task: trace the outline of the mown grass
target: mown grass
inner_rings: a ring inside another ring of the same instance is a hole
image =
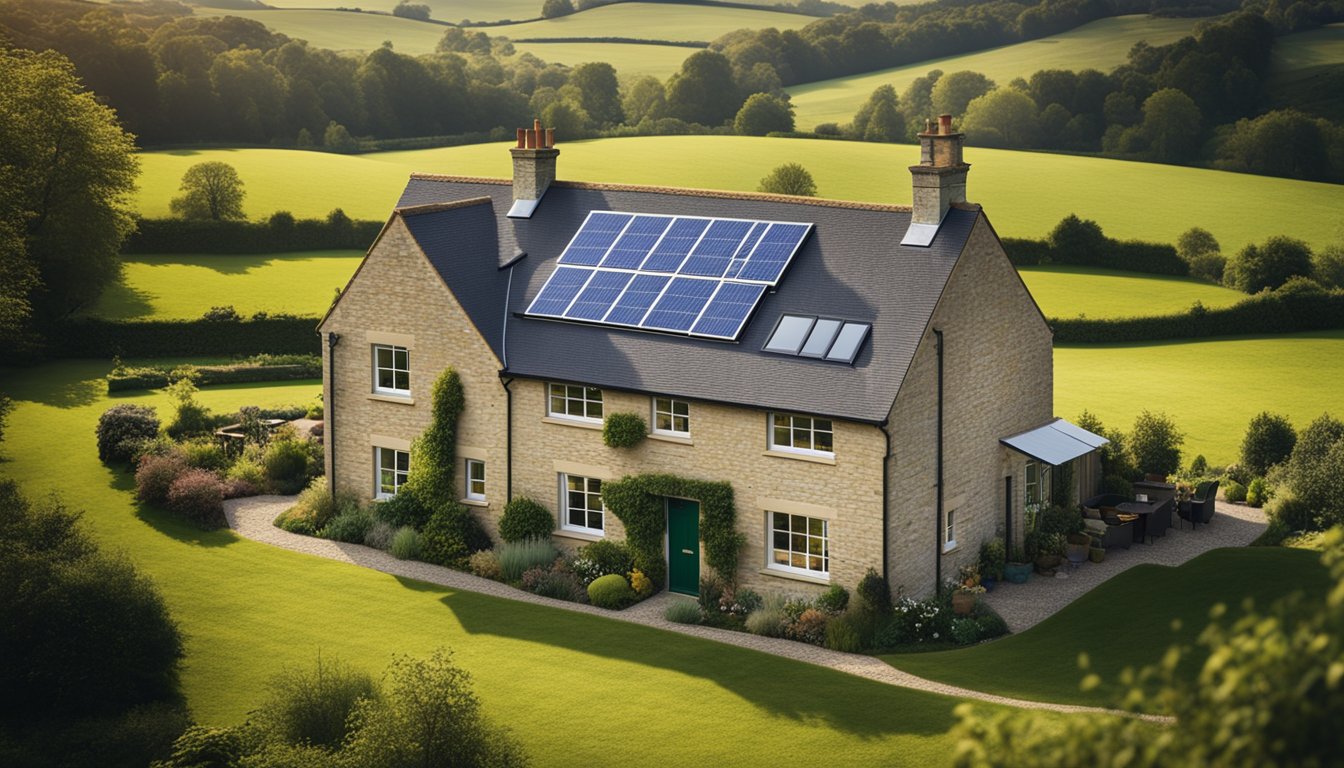
[[[1149,316],[1171,314],[1187,310],[1197,301],[1207,308],[1230,306],[1248,297],[1244,293],[1194,279],[1119,271],[1071,265],[1019,267],[1018,272],[1047,318],[1071,318],[1081,316],[1095,319]]]
[[[318,317],[328,308],[336,289],[343,288],[363,257],[360,251],[324,251],[251,255],[144,255],[125,257],[122,279],[108,288],[88,311],[88,315],[121,320],[148,320],[197,318],[214,305],[231,305],[244,316],[260,311]]]
[[[1091,68],[1107,72],[1126,61],[1129,49],[1140,40],[1160,46],[1190,34],[1198,20],[1193,18],[1160,18],[1141,15],[1131,15],[1098,20],[1058,35],[963,55],[952,56],[884,70],[794,86],[787,89],[796,109],[796,124],[802,130],[812,130],[818,123],[834,122],[842,125],[851,121],[858,108],[878,86],[891,83],[899,94],[915,79],[936,68],[948,73],[964,70],[978,71],[1003,86],[1016,77],[1028,77],[1036,71],[1047,69],[1081,70]]]
[[[974,166],[969,179],[968,198],[982,204],[1001,236],[1041,237],[1069,213],[1097,220],[1110,236],[1172,243],[1187,228],[1198,225],[1214,233],[1227,253],[1274,234],[1292,234],[1319,248],[1337,238],[1338,210],[1344,206],[1343,186],[1158,164],[969,147],[965,156]],[[919,157],[914,146],[814,140],[718,136],[667,136],[567,142],[560,136],[559,176],[568,179],[753,191],[770,169],[786,161],[802,163],[813,174],[823,197],[909,204],[912,189],[907,167]],[[512,170],[505,142],[458,147],[349,156],[291,150],[253,149],[187,150],[143,153],[138,208],[146,216],[165,216],[185,170],[194,163],[215,159],[235,165],[246,186],[245,208],[253,219],[286,209],[298,216],[322,216],[338,205],[355,218],[385,219],[412,171],[508,177]]]
[[[163,392],[108,398],[101,377],[109,369],[106,362],[72,361],[4,373],[4,389],[19,402],[6,431],[0,477],[15,479],[32,496],[57,491],[70,505],[85,510],[85,522],[105,546],[124,551],[160,586],[188,641],[182,684],[194,718],[209,725],[238,722],[265,697],[265,681],[285,666],[310,665],[319,651],[377,675],[394,653],[424,654],[437,646],[449,646],[473,676],[487,713],[512,728],[539,765],[778,765],[803,753],[841,755],[854,764],[941,764],[949,758],[953,699],[914,692],[754,652],[614,621],[460,592],[242,540],[228,531],[202,533],[133,502],[130,478],[97,462],[93,430],[98,414],[115,402],[146,403],[166,413],[169,400]],[[249,404],[309,403],[320,391],[317,381],[202,389],[198,399],[218,411]],[[567,726],[576,716],[601,726],[593,738],[575,738]]]
[[[1211,465],[1225,465],[1235,461],[1250,418],[1265,410],[1287,415],[1299,429],[1326,411],[1338,417],[1344,409],[1344,330],[1276,336],[1121,345],[1063,346],[1055,347],[1055,414],[1072,420],[1085,408],[1098,416],[1106,426],[1129,431],[1140,410],[1162,411],[1174,417],[1185,437],[1181,462],[1186,463],[1202,453]]]
[[[1315,551],[1268,547],[1213,550],[1178,567],[1138,565],[1100,585],[1056,614],[1027,631],[983,645],[950,651],[882,656],[891,665],[919,676],[966,687],[1024,699],[1112,707],[1126,690],[1117,680],[1121,670],[1157,664],[1169,644],[1192,642],[1207,624],[1211,607],[1222,602],[1237,616],[1245,599],[1252,598],[1261,609],[1285,595],[1301,589],[1309,600],[1322,601],[1331,582]],[[1089,691],[1079,690],[1082,677],[1077,661],[1086,652],[1093,672],[1101,676],[1103,684]],[[1203,656],[1197,654],[1177,669],[1185,679],[1193,680]],[[1005,585],[1003,589],[1031,589],[1030,582],[1024,587]]]

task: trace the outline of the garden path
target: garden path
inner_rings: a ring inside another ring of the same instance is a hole
[[[1067,577],[1048,578],[1033,574],[1025,584],[1000,584],[994,591],[983,596],[983,600],[1003,618],[1012,632],[1017,633],[1028,629],[1057,612],[1101,583],[1136,565],[1155,564],[1176,567],[1203,553],[1216,548],[1245,546],[1255,540],[1266,529],[1267,521],[1263,509],[1219,501],[1212,522],[1193,529],[1183,520],[1176,519],[1184,528],[1172,528],[1151,544],[1133,544],[1129,550],[1117,549],[1108,550],[1102,563],[1085,563],[1071,570],[1061,569]]]
[[[285,532],[271,524],[275,517],[294,504],[296,496],[261,496],[225,501],[225,511],[230,527],[246,538],[290,550],[363,566],[401,577],[410,578],[442,586],[639,624],[745,648],[829,668],[883,683],[955,697],[1027,709],[1072,713],[1103,713],[1127,716],[1135,715],[1099,708],[1015,699],[931,681],[903,672],[872,656],[839,652],[803,643],[702,626],[672,623],[662,617],[668,602],[685,598],[665,592],[620,612],[543,597],[467,573],[418,561],[397,559],[386,552],[361,545],[343,543]],[[1157,722],[1172,722],[1168,717],[1145,715],[1141,718]]]

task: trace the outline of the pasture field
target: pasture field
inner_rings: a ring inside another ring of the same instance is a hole
[[[1207,624],[1210,609],[1220,602],[1229,608],[1229,621],[1240,613],[1243,599],[1252,598],[1261,609],[1283,596],[1302,589],[1310,604],[1320,604],[1332,584],[1317,552],[1274,547],[1212,550],[1176,568],[1143,563],[1101,584],[1053,616],[1023,633],[969,648],[937,652],[896,654],[881,657],[893,666],[925,678],[1017,698],[1094,706],[1114,706],[1127,689],[1117,681],[1121,670],[1158,664],[1167,645],[1193,642]],[[1078,687],[1083,675],[1076,662],[1080,653],[1086,653],[1102,684],[1087,692]],[[1204,657],[1196,655],[1177,668],[1182,679],[1193,680]],[[1024,589],[1016,585],[1003,585],[1001,589]],[[1172,622],[1180,621],[1180,628],[1173,631]]]
[[[529,53],[548,63],[557,63],[571,66],[598,61],[610,64],[616,69],[618,77],[623,81],[646,76],[652,76],[662,81],[679,71],[684,60],[699,49],[683,46],[651,44],[576,42],[557,43],[513,42],[515,49],[518,53]]]
[[[573,14],[554,18],[485,28],[488,34],[505,36],[513,40],[532,38],[580,38],[613,37],[682,41],[711,41],[729,32],[744,28],[757,29],[772,27],[780,30],[801,28],[817,20],[814,16],[743,8],[631,2],[599,7]]]
[[[204,724],[237,723],[265,697],[265,681],[286,666],[311,666],[319,652],[378,675],[394,654],[422,654],[446,645],[471,674],[487,715],[511,727],[538,764],[587,766],[644,764],[689,765],[720,764],[777,766],[800,754],[841,754],[856,764],[947,764],[954,699],[900,689],[806,664],[622,622],[461,592],[243,540],[228,531],[203,532],[134,502],[131,477],[98,463],[93,428],[100,413],[114,403],[143,403],[167,413],[171,402],[163,391],[108,398],[104,389],[107,362],[69,361],[5,373],[6,389],[18,404],[6,431],[0,478],[13,479],[34,499],[56,490],[70,507],[87,511],[83,519],[104,547],[125,552],[160,586],[187,639],[182,685],[194,719]],[[202,388],[199,401],[218,412],[248,404],[273,405],[310,402],[319,392],[319,381]],[[556,724],[570,722],[579,711],[611,734],[638,734],[638,739],[578,738]],[[1065,719],[1046,716],[1060,728]]]
[[[1338,212],[1344,205],[1344,186],[1185,167],[1097,158],[969,147],[965,156],[972,165],[967,196],[985,207],[1000,236],[1041,237],[1069,213],[1098,221],[1111,238],[1172,242],[1192,225],[1212,231],[1227,254],[1276,234],[1292,234],[1318,248],[1337,239]],[[818,140],[720,136],[665,136],[560,142],[559,176],[566,179],[753,191],[770,169],[784,162],[800,162],[814,175],[822,197],[908,204],[912,189],[907,167],[918,160],[914,146]],[[217,160],[234,164],[246,186],[245,210],[254,219],[285,209],[298,216],[323,216],[336,206],[355,218],[385,219],[412,171],[508,178],[512,165],[504,142],[457,147],[348,156],[297,150],[251,149],[180,150],[143,153],[137,208],[145,216],[165,216],[185,169],[200,161]]]
[[[432,19],[456,24],[466,20],[475,22],[531,19],[540,17],[542,3],[535,0],[418,0],[417,4],[429,5]],[[366,10],[379,11],[390,14],[401,0],[362,0],[355,4],[323,0],[267,0],[266,4],[278,9],[315,9],[356,6]],[[224,9],[207,9],[212,11],[233,13]]]
[[[1326,411],[1339,418],[1344,410],[1344,330],[1274,336],[1117,345],[1055,346],[1055,415],[1073,420],[1085,409],[1097,415],[1106,426],[1128,432],[1140,410],[1162,411],[1173,417],[1185,436],[1181,463],[1186,464],[1202,453],[1212,466],[1235,462],[1249,421],[1263,410],[1286,415],[1299,430]]]
[[[1047,318],[1072,318],[1082,316],[1094,319],[1151,316],[1177,313],[1189,309],[1197,300],[1209,309],[1232,305],[1247,297],[1245,293],[1190,278],[1127,272],[1071,265],[1019,266],[1018,272]]]
[[[1277,41],[1273,49],[1273,71],[1277,73],[1288,72],[1319,66],[1344,63],[1344,23],[1336,23],[1312,30],[1291,35]]]
[[[256,255],[246,254],[140,255],[125,257],[122,279],[105,290],[87,314],[117,320],[197,319],[213,305],[230,305],[245,316],[261,311],[317,317],[326,311],[337,289],[343,288],[364,255],[358,251],[318,251]]]
[[[1169,43],[1191,33],[1199,18],[1161,18],[1142,15],[1129,15],[1098,20],[1058,35],[982,51],[936,59],[884,70],[787,87],[796,110],[795,121],[799,130],[812,130],[817,124],[831,122],[843,125],[852,121],[855,112],[879,85],[891,84],[899,95],[915,79],[936,68],[948,73],[964,70],[978,71],[1003,86],[1016,77],[1028,77],[1037,70],[1052,69],[1080,70],[1090,68],[1107,72],[1125,62],[1129,50],[1137,42],[1146,41],[1154,45]]]

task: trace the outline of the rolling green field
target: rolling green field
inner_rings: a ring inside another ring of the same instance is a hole
[[[1046,317],[1051,318],[1113,318],[1151,316],[1175,313],[1186,310],[1197,301],[1209,309],[1232,305],[1247,297],[1245,293],[1193,279],[1067,265],[1019,267],[1019,273]]]
[[[1273,49],[1273,71],[1278,73],[1310,68],[1317,66],[1344,63],[1344,23],[1338,23],[1312,30],[1294,34],[1280,40]]]
[[[1125,61],[1130,48],[1141,40],[1157,45],[1169,43],[1189,34],[1199,20],[1192,18],[1160,18],[1141,15],[1130,15],[1099,20],[1058,35],[969,54],[936,59],[890,69],[794,86],[787,89],[796,109],[795,120],[800,130],[810,130],[820,123],[834,122],[842,125],[851,121],[858,108],[878,86],[891,83],[899,94],[916,78],[923,76],[933,69],[940,69],[945,73],[964,70],[979,71],[1003,86],[1016,77],[1028,77],[1039,69],[1081,69],[1092,68],[1107,72]]]
[[[1096,706],[1115,706],[1126,688],[1117,683],[1121,670],[1157,664],[1167,645],[1193,642],[1208,622],[1209,609],[1221,602],[1237,616],[1243,599],[1251,597],[1259,608],[1301,589],[1310,601],[1320,602],[1332,583],[1316,552],[1268,547],[1212,550],[1176,568],[1144,563],[1110,579],[1030,630],[986,644],[950,651],[883,656],[884,660],[901,670],[942,682],[1017,698]],[[1078,689],[1082,674],[1076,662],[1080,653],[1088,654],[1092,670],[1102,678],[1102,685],[1085,692]],[[1192,680],[1204,656],[1197,656],[1177,669],[1183,678]],[[1173,621],[1180,621],[1180,630],[1172,630]],[[1014,585],[1005,585],[1003,589],[1022,589]]]
[[[122,279],[107,289],[87,314],[117,320],[180,319],[198,318],[213,305],[232,305],[240,314],[249,315],[259,311],[282,312],[304,316],[320,316],[328,307],[336,289],[343,288],[364,255],[357,251],[327,251],[252,255],[143,255],[126,258]]]
[[[843,755],[851,764],[946,764],[954,699],[905,690],[768,655],[615,621],[451,590],[247,541],[227,531],[203,533],[134,503],[131,478],[97,462],[93,423],[113,403],[145,403],[167,412],[166,393],[108,398],[102,378],[109,364],[75,361],[4,373],[6,390],[18,403],[6,431],[0,477],[17,480],[29,496],[57,491],[71,507],[86,510],[84,520],[104,546],[125,552],[160,586],[187,639],[182,684],[194,718],[207,725],[238,722],[265,697],[265,681],[285,666],[310,666],[319,651],[377,675],[394,653],[425,654],[436,646],[450,647],[472,675],[487,714],[511,727],[539,765],[781,765],[801,753]],[[310,402],[320,390],[318,381],[204,389],[198,394],[202,403],[220,412],[248,404],[273,405]],[[572,722],[577,715],[601,725],[602,734],[638,735],[630,738],[577,738],[558,724]]]
[[[619,78],[624,81],[645,76],[652,76],[662,81],[679,71],[684,60],[699,49],[682,46],[648,44],[575,42],[559,43],[514,42],[517,53],[529,53],[548,63],[557,63],[570,66],[597,61],[608,63],[615,67]]]
[[[1059,346],[1055,348],[1055,415],[1074,420],[1085,408],[1098,416],[1107,427],[1130,430],[1140,410],[1165,411],[1186,435],[1181,458],[1184,465],[1201,453],[1211,466],[1236,462],[1240,444],[1250,419],[1265,409],[1288,416],[1299,430],[1326,411],[1339,418],[1344,412],[1344,330],[1278,336],[1123,345]]]
[[[492,36],[501,35],[515,40],[538,37],[588,38],[597,37],[616,37],[684,41],[711,41],[729,32],[744,28],[757,29],[771,27],[782,30],[802,28],[817,19],[799,14],[741,8],[632,2],[594,8],[583,12],[549,19],[492,27],[487,30]]]
[[[1215,234],[1226,254],[1275,234],[1291,234],[1319,248],[1337,238],[1338,212],[1344,205],[1344,186],[1175,166],[1076,156],[970,148],[965,156],[974,166],[969,178],[968,198],[984,205],[1000,236],[1041,237],[1069,213],[1097,220],[1112,238],[1172,242],[1190,226],[1201,226]],[[811,171],[824,197],[909,204],[912,185],[907,169],[919,156],[914,146],[816,140],[718,136],[668,136],[560,142],[559,176],[568,179],[753,191],[770,169],[786,161],[799,162]],[[185,169],[201,161],[218,160],[234,164],[246,185],[245,210],[253,219],[286,209],[298,216],[321,216],[338,206],[355,218],[385,219],[412,171],[506,177],[512,172],[506,142],[457,147],[349,156],[294,150],[251,149],[185,150],[143,153],[137,208],[146,216],[165,216]]]
[[[520,20],[540,17],[542,3],[537,0],[417,0],[417,4],[429,5],[431,12],[431,19],[456,23],[466,20],[477,22],[485,21]],[[390,13],[401,0],[361,0],[357,3],[331,2],[324,0],[267,0],[266,4],[278,9],[310,9],[333,8],[343,6]],[[199,12],[207,11],[212,12],[226,10],[202,8]]]

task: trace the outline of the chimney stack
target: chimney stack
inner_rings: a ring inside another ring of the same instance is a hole
[[[540,200],[556,177],[556,159],[560,151],[554,148],[555,128],[542,129],[540,120],[534,120],[533,128],[517,128],[517,145],[510,149],[513,163],[513,179],[512,186],[514,203],[509,213],[510,218],[530,218]]]
[[[965,133],[953,132],[951,114],[939,115],[936,126],[932,121],[926,121],[926,130],[919,134],[921,149],[920,164],[909,168],[913,178],[912,224],[937,227],[953,202],[965,202],[966,177],[970,166],[961,159]]]

